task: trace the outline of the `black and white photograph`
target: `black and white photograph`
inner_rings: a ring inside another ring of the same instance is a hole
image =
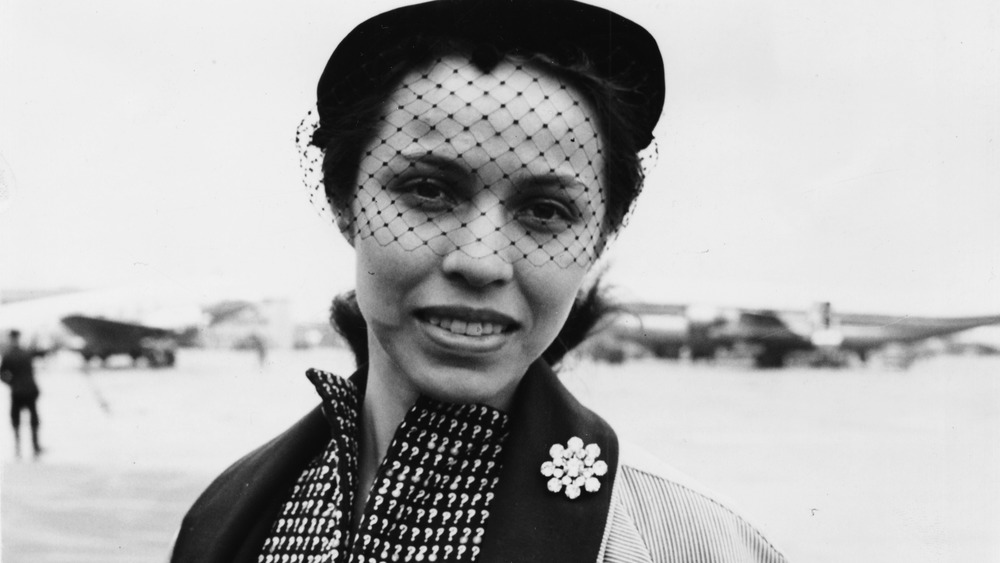
[[[1000,5],[984,0],[862,1],[492,0],[246,1],[0,0],[0,398],[7,414],[0,430],[0,560],[9,563],[543,563],[1000,562]]]

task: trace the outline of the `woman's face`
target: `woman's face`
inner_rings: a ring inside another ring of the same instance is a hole
[[[422,394],[450,402],[479,402],[506,409],[520,378],[556,337],[598,249],[605,210],[601,179],[604,166],[596,119],[582,97],[554,77],[531,66],[504,61],[485,74],[461,57],[449,57],[405,78],[386,105],[385,117],[360,163],[359,187],[352,205],[354,224],[350,234],[357,253],[357,297],[369,329],[370,372],[390,378],[390,385],[407,396]]]

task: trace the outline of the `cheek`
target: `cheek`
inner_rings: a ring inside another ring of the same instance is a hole
[[[420,280],[432,266],[422,252],[405,251],[395,244],[381,245],[373,238],[360,238],[355,240],[356,256],[356,289],[359,305],[366,320],[396,325],[398,313],[399,303],[403,302],[407,293],[418,286]]]
[[[563,268],[554,265],[549,267],[534,267],[522,277],[521,284],[533,315],[536,335],[546,341],[538,343],[548,346],[563,326],[582,284],[586,271],[583,267],[573,265]]]

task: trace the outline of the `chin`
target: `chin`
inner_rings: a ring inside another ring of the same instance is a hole
[[[437,367],[432,369],[427,373],[435,373],[436,377],[431,381],[422,381],[418,383],[418,388],[422,394],[439,401],[458,404],[472,403],[483,404],[505,410],[520,378],[519,376],[512,382],[507,374],[489,373],[482,369],[475,370]]]

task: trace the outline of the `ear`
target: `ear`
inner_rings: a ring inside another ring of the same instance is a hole
[[[355,224],[352,214],[335,208],[333,211],[335,218],[336,224],[341,234],[348,243],[353,247],[355,246],[355,237],[356,235],[354,226]]]

